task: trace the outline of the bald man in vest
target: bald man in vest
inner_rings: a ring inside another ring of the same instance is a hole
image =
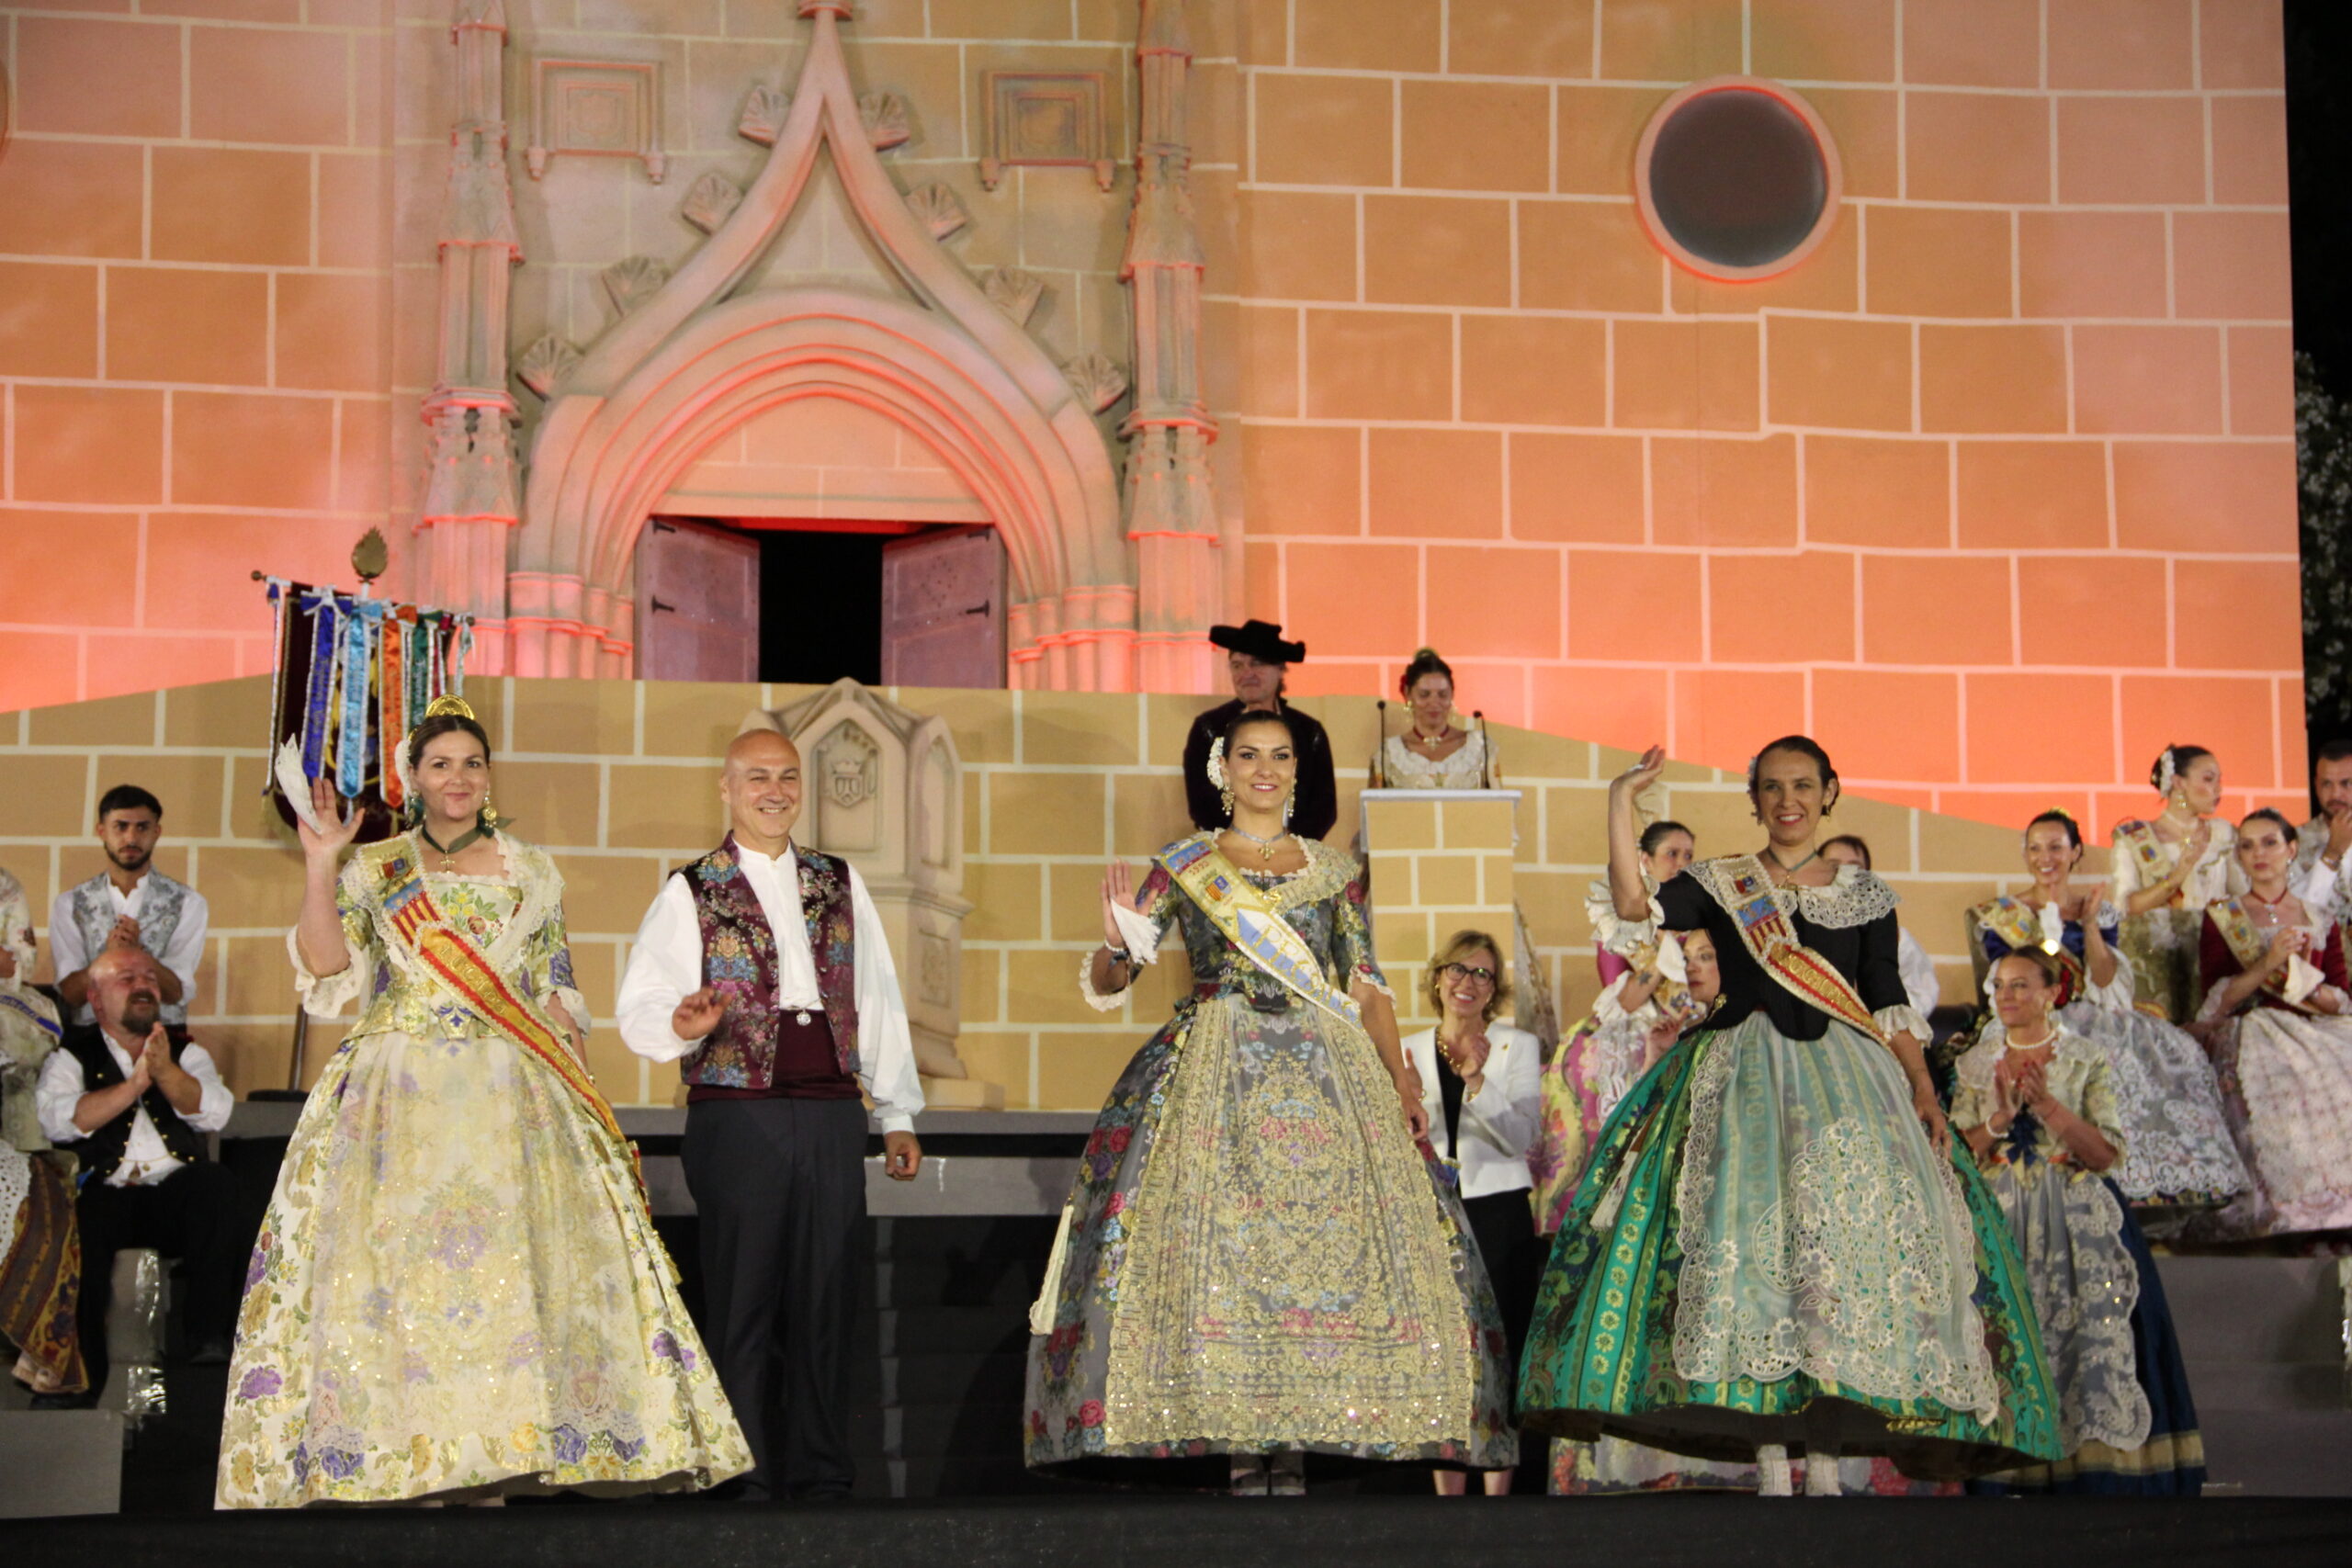
[[[690,1093],[682,1159],[697,1211],[705,1288],[704,1334],[756,1462],[740,1492],[743,1500],[845,1500],[854,1479],[848,1440],[848,1371],[865,1204],[865,1091],[884,1135],[886,1173],[910,1181],[922,1157],[911,1123],[923,1104],[904,1006],[884,930],[860,875],[846,862],[792,842],[804,787],[799,751],[784,735],[763,729],[741,736],[729,747],[718,784],[732,829],[718,849],[670,876],[640,926],[618,996],[619,1029],[631,1050],[655,1062],[679,1061]],[[780,1396],[782,1430],[771,1432],[768,1404]]]

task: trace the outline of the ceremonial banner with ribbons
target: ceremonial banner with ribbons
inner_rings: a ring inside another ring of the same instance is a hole
[[[434,697],[461,694],[473,636],[471,616],[270,578],[265,580],[277,623],[277,642],[269,743],[273,755],[287,748],[285,766],[273,766],[268,788],[289,826],[298,817],[287,796],[297,754],[301,780],[331,779],[340,797],[356,803],[367,818],[358,841],[378,841],[391,833],[405,803],[392,756]]]

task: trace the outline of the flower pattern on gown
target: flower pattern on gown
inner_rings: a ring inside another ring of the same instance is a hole
[[[551,1066],[440,997],[386,938],[364,874],[368,849],[346,865],[337,894],[352,962],[334,976],[310,976],[288,937],[307,1009],[326,1017],[363,992],[371,998],[357,1028],[325,1066],[296,1126],[247,1275],[218,1471],[219,1506],[276,1506],[575,1488],[598,1495],[707,1485],[750,1468],[750,1454],[689,1317],[629,1160]],[[588,1012],[573,988],[558,875],[544,853],[502,835],[505,876],[427,875],[431,897],[522,993],[586,1026]]]
[[[2185,1031],[2138,1009],[2132,962],[2120,950],[2120,908],[2104,902],[2098,915],[2103,935],[2116,953],[2117,973],[2109,985],[2075,992],[2070,978],[2059,1018],[2072,1034],[2103,1053],[2125,1155],[2109,1175],[2129,1202],[2158,1211],[2217,1206],[2245,1189],[2247,1178],[2226,1123],[2214,1068],[2203,1047]],[[1971,912],[1970,929],[1980,984],[1987,966],[2011,948]],[[2043,907],[2041,921],[2080,963],[2085,942],[2081,922],[2061,920],[2054,908]],[[2000,1043],[2005,1034],[1997,1017],[1987,1016],[1977,1034],[1979,1042]],[[2146,1220],[2152,1230],[2177,1224],[2181,1215],[2167,1213]]]
[[[2139,1448],[2148,1438],[2151,1408],[2135,1377],[2131,1317],[2139,1297],[2138,1270],[2121,1239],[2124,1213],[2100,1177],[2075,1163],[2062,1140],[2025,1111],[1979,1164],[1993,1194],[2009,1218],[2025,1267],[2060,1407],[2062,1446],[2070,1454],[2090,1440],[2123,1450]],[[2120,1153],[2127,1143],[2109,1086],[2106,1054],[2067,1031],[2061,1022],[2045,1077],[2052,1097],[2095,1128]],[[2006,1043],[1983,1043],[1967,1052],[1958,1062],[1951,1123],[1956,1132],[1983,1127],[1996,1109],[1996,1070],[2009,1051]]]
[[[2111,1177],[2082,1169],[2047,1128],[2029,1114],[2017,1121],[1984,1164],[1988,1186],[2012,1221],[2059,1397],[2064,1457],[2056,1462],[1996,1472],[1968,1483],[1972,1493],[2041,1492],[2199,1495],[2205,1479],[2203,1444],[2155,1258]],[[2113,1061],[2100,1046],[2075,1035],[2061,1018],[2045,1078],[2052,1096],[2122,1151],[2129,1134],[2109,1088]],[[1973,1046],[1957,1064],[1952,1121],[1955,1130],[1982,1126],[1995,1107],[1994,1078],[2007,1044],[1994,1041]]]
[[[1086,1148],[1034,1327],[1027,1362],[1024,1444],[1029,1465],[1306,1450],[1381,1460],[1445,1459],[1490,1469],[1513,1463],[1503,1326],[1458,1198],[1406,1135],[1396,1092],[1367,1034],[1295,995],[1251,964],[1158,867],[1145,883],[1152,925],[1181,930],[1195,984],[1168,1023],[1135,1055],[1110,1095]],[[1242,870],[1313,950],[1332,982],[1385,985],[1374,957],[1358,861],[1311,840],[1308,867],[1285,876]],[[1080,987],[1098,1008],[1122,1005],[1094,993],[1083,964]]]
[[[2312,1014],[2288,1008],[2264,994],[2232,1016],[2221,1013],[2220,990],[2241,967],[2209,919],[2204,939],[2207,1019],[2215,1028],[2211,1047],[2224,1116],[2249,1175],[2245,1191],[2220,1212],[2193,1217],[2182,1233],[2185,1240],[2214,1242],[2352,1227],[2352,1017]],[[2302,924],[2329,984],[2345,985],[2344,928],[2331,921],[2312,920],[2307,908]]]
[[[1746,1460],[1759,1442],[1804,1443],[1806,1407],[1834,1397],[1845,1451],[1889,1456],[1908,1475],[1945,1479],[2056,1454],[2054,1407],[2007,1223],[1972,1169],[1934,1153],[1913,1111],[1909,1083],[1891,1051],[1851,1026],[1790,1001],[1755,964],[1702,863],[1660,890],[1649,922],[1628,922],[1624,935],[1652,938],[1660,926],[1708,928],[1723,964],[1724,999],[1716,1025],[1690,1033],[1644,1075],[1610,1116],[1562,1224],[1544,1281],[1520,1387],[1521,1427],[1584,1440],[1611,1435],[1702,1458]],[[1883,1027],[1920,1028],[1900,988],[1893,893],[1870,874],[1848,867],[1832,886],[1774,893],[1804,941],[1847,973]]]

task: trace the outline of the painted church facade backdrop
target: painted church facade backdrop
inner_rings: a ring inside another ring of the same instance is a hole
[[[1761,734],[1810,728],[1871,795],[1993,821],[2059,802],[2107,822],[2146,805],[2145,761],[2167,739],[2213,746],[2237,799],[2294,795],[2302,772],[2283,99],[2274,0],[62,0],[5,12],[9,100],[0,186],[0,710],[101,697],[265,670],[270,623],[251,570],[341,582],[352,540],[372,523],[393,539],[392,591],[481,617],[480,670],[528,676],[662,675],[642,553],[654,518],[752,540],[983,529],[1001,592],[902,571],[887,625],[980,624],[978,682],[1035,690],[1209,690],[1208,623],[1259,615],[1309,642],[1299,694],[1376,692],[1422,642],[1455,660],[1466,705],[1533,729],[1736,767]],[[1818,161],[1818,184],[1748,227],[1656,171],[1705,165],[1673,109],[1760,107]],[[814,568],[764,578],[759,612],[829,592]]]

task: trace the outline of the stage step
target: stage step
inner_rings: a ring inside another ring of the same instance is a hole
[[[2352,1496],[2352,1411],[2346,1402],[2346,1298],[2339,1261],[2333,1258],[2162,1257],[2158,1264],[2183,1349],[2184,1362],[2199,1414],[2211,1482],[2253,1495]]]
[[[0,1409],[0,1518],[24,1518],[55,1515],[112,1514],[120,1506],[125,1431],[124,1416],[112,1411]]]

